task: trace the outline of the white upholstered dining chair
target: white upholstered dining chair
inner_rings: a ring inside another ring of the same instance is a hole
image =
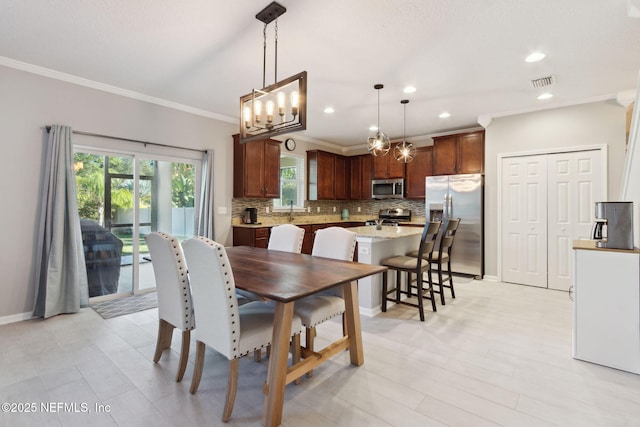
[[[169,234],[161,232],[153,232],[144,237],[146,241],[152,261],[156,284],[158,305],[159,328],[153,362],[159,361],[163,351],[171,346],[174,327],[182,330],[182,339],[179,364],[176,381],[181,382],[185,371],[188,359],[190,344],[190,333],[195,327],[195,321],[186,264],[179,242]]]
[[[204,237],[196,237],[183,242],[183,248],[189,267],[189,274],[193,295],[194,306],[198,327],[196,331],[196,358],[190,392],[195,393],[199,387],[204,365],[205,349],[207,345],[229,360],[227,392],[222,420],[226,422],[230,419],[234,404],[238,381],[239,358],[269,345],[272,339],[274,320],[274,310],[272,305],[257,301],[238,306],[233,273],[224,246]],[[299,348],[299,335],[302,330],[302,325],[299,317],[294,314],[291,329],[295,350]],[[298,356],[294,353],[294,363]]]
[[[341,286],[322,293],[303,298],[295,303],[294,312],[300,317],[305,328],[305,346],[309,351],[313,351],[317,325],[336,316],[344,314],[345,310],[345,303]],[[357,234],[342,227],[329,227],[316,231],[312,252],[313,256],[352,261],[354,256]],[[312,370],[306,376],[312,377]],[[343,320],[343,335],[345,330]]]
[[[304,229],[292,224],[282,224],[271,228],[268,245],[268,250],[276,250],[297,253],[301,253],[302,246],[304,238],[305,231]]]

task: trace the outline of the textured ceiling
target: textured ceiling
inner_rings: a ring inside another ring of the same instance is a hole
[[[380,93],[380,126],[392,139],[403,137],[403,110],[399,100],[407,97],[407,136],[428,135],[477,125],[478,116],[495,116],[609,98],[635,88],[640,67],[640,19],[628,16],[635,0],[279,0],[289,10],[279,18],[278,79],[308,70],[308,129],[298,134],[300,139],[319,140],[345,146],[361,146],[371,133],[368,128],[376,123],[377,95],[372,85],[382,83],[386,86]],[[262,23],[254,17],[270,0],[219,1],[215,0],[113,0],[106,2],[79,0],[0,0],[0,56],[210,112],[236,121],[239,117],[239,96],[262,86]],[[552,99],[542,102],[535,98],[541,91],[532,87],[529,80],[553,74]],[[268,28],[267,84],[273,83],[273,23]],[[536,49],[548,54],[540,63],[524,63],[525,56]],[[409,83],[418,89],[411,95],[402,94],[402,88]],[[323,113],[325,106],[332,106],[336,112],[330,116]],[[437,118],[443,110],[452,113],[449,119]]]

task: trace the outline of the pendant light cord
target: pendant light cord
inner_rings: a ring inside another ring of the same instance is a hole
[[[262,88],[266,88],[266,52],[267,46],[266,35],[267,25],[265,22],[263,30],[263,83]]]
[[[403,134],[403,142],[407,141],[406,140],[406,103],[404,103],[404,117]]]
[[[266,88],[266,61],[267,39],[267,23],[265,23],[263,30],[263,82],[262,89]],[[274,84],[277,83],[277,70],[278,64],[277,60],[278,56],[278,21],[276,18],[275,23],[275,59],[274,64],[275,62],[274,77]]]
[[[378,98],[377,113],[377,117],[378,127],[377,132],[380,133],[380,121],[379,117],[380,105],[380,89],[378,89]]]
[[[275,62],[274,79],[274,83],[278,82],[277,75],[277,70],[278,60],[277,62],[278,56],[278,21],[276,18],[275,23]]]

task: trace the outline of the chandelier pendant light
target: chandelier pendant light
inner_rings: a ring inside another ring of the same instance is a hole
[[[277,51],[278,35],[277,18],[286,12],[286,8],[276,2],[272,2],[256,15],[256,19],[264,23],[263,36],[263,88],[254,90],[240,98],[240,143],[267,138],[285,133],[289,133],[306,129],[307,97],[307,71],[302,72],[278,82],[277,77]],[[267,41],[266,34],[267,26],[275,20],[275,59],[274,84],[266,86],[266,51]]]
[[[402,143],[396,144],[394,148],[394,157],[397,161],[407,163],[411,162],[414,158],[416,153],[416,149],[414,145],[406,140],[406,105],[410,101],[405,99],[406,100],[401,100],[401,104],[403,104],[404,108],[404,120],[403,135],[403,139]]]
[[[375,157],[380,157],[384,156],[389,153],[390,147],[390,141],[388,137],[380,129],[380,90],[384,87],[383,84],[377,84],[373,86],[378,92],[378,102],[377,129],[375,137],[369,137],[367,146],[369,153]]]

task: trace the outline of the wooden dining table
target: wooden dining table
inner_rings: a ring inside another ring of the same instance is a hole
[[[358,366],[364,364],[364,359],[358,301],[357,279],[384,272],[386,267],[265,249],[245,246],[235,246],[226,249],[233,273],[236,287],[275,302],[275,318],[267,378],[264,389],[265,397],[262,423],[267,427],[280,425],[282,420],[285,386],[342,351],[349,349],[351,364]],[[344,288],[346,335],[319,351],[313,351],[303,348],[301,362],[288,367],[288,358],[292,319],[295,301],[342,284]]]

